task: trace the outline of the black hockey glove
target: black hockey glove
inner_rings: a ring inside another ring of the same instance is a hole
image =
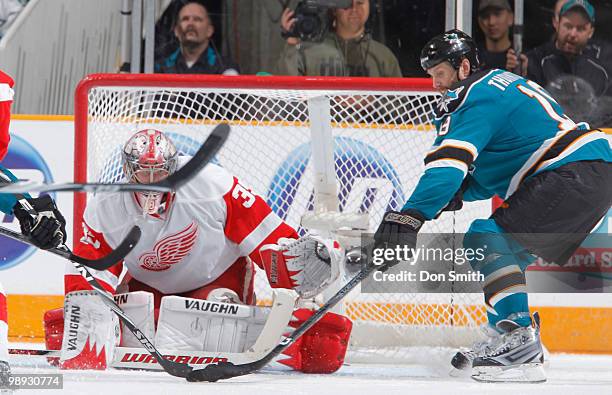
[[[407,210],[402,212],[389,211],[384,214],[382,221],[374,235],[375,248],[395,248],[395,246],[406,246],[410,250],[416,247],[417,238],[417,234],[425,221],[424,216],[419,212],[415,210]],[[379,270],[383,272],[400,262],[396,260],[392,260],[381,266]]]
[[[454,195],[449,202],[438,214],[435,218],[438,218],[442,212],[449,211],[456,211],[460,210],[463,206],[463,194],[468,188],[471,176],[468,174],[464,179],[460,187]]]
[[[29,237],[33,244],[38,247],[45,250],[53,248],[63,244],[66,240],[66,231],[65,227],[66,223],[64,218],[57,208],[53,200],[47,195],[41,197],[26,199],[27,203],[31,204],[31,209],[19,201],[13,208],[13,212],[19,221],[22,234]]]

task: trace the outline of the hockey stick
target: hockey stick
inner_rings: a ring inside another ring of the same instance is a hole
[[[190,366],[183,363],[178,363],[165,359],[161,353],[157,350],[153,344],[137,327],[134,323],[115,302],[112,295],[108,293],[83,265],[73,262],[75,267],[98,294],[106,305],[118,316],[120,320],[140,342],[144,347],[157,361],[164,370],[171,375],[184,378],[194,369]]]
[[[88,192],[92,193],[103,192],[109,193],[131,191],[169,192],[175,190],[185,183],[202,169],[216,154],[223,145],[229,136],[230,128],[228,124],[223,123],[216,126],[200,148],[189,161],[175,172],[159,182],[147,184],[113,183],[75,183],[53,184],[44,184],[29,182],[17,182],[0,188],[1,193],[51,192]]]
[[[46,250],[49,252],[62,257],[73,262],[96,270],[105,270],[111,267],[121,260],[132,250],[139,240],[141,236],[141,229],[137,226],[133,226],[119,246],[107,255],[101,258],[95,260],[91,260],[74,255],[67,247],[63,246]],[[0,228],[0,235],[6,236],[15,240],[32,245],[31,241],[25,236],[17,232],[1,227]]]
[[[241,364],[234,364],[230,362],[221,362],[215,365],[211,364],[202,369],[195,369],[187,375],[187,381],[194,382],[208,381],[209,382],[215,382],[219,380],[250,374],[264,367],[285,350],[303,334],[314,325],[332,308],[350,292],[354,288],[359,284],[375,270],[379,268],[373,264],[366,264],[357,275],[335,294],[308,319],[290,335],[282,339],[279,344],[261,359],[249,363]]]

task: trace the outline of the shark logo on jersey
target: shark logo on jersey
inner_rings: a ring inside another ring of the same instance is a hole
[[[452,102],[462,97],[461,94],[465,87],[461,86],[454,90],[450,90],[438,101],[437,106],[439,113],[448,113],[450,108],[452,108],[454,103]]]
[[[143,269],[153,271],[163,271],[168,269],[182,260],[186,256],[190,254],[197,239],[199,229],[195,221],[185,229],[175,234],[169,235],[156,243],[151,252],[146,252],[139,257],[138,261]]]

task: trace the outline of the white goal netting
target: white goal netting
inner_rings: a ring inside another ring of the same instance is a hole
[[[428,118],[437,96],[426,89],[423,81],[404,80],[320,79],[306,79],[279,77],[237,77],[233,79],[215,76],[154,76],[98,75],[81,84],[77,93],[77,145],[79,150],[76,173],[80,181],[116,182],[121,176],[119,148],[135,131],[145,128],[156,128],[168,134],[183,154],[193,154],[216,123],[227,122],[232,126],[232,134],[215,161],[261,195],[278,215],[301,232],[300,221],[304,214],[315,209],[321,191],[329,191],[330,181],[337,194],[335,202],[343,212],[368,214],[369,230],[374,231],[386,209],[399,209],[413,189],[423,168],[423,158],[436,134]],[[345,312],[356,324],[350,346],[356,355],[367,357],[374,353],[386,361],[400,360],[407,346],[454,346],[470,342],[476,335],[476,327],[485,320],[485,312],[479,294],[430,294],[419,292],[364,294],[357,290],[348,297],[343,307]],[[449,233],[466,231],[472,218],[489,216],[490,203],[469,205],[458,213],[446,213],[439,219],[428,224],[423,232]],[[257,298],[264,303],[269,300],[270,292],[263,275],[259,274],[256,283]],[[82,210],[85,201],[79,196],[75,205]]]

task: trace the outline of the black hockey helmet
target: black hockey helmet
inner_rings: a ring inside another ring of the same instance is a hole
[[[425,46],[421,52],[420,58],[421,66],[425,71],[430,68],[436,66],[444,61],[448,61],[454,69],[459,69],[462,59],[467,58],[470,62],[472,72],[477,71],[480,65],[477,48],[473,39],[465,33],[457,29],[453,29],[432,38]]]

